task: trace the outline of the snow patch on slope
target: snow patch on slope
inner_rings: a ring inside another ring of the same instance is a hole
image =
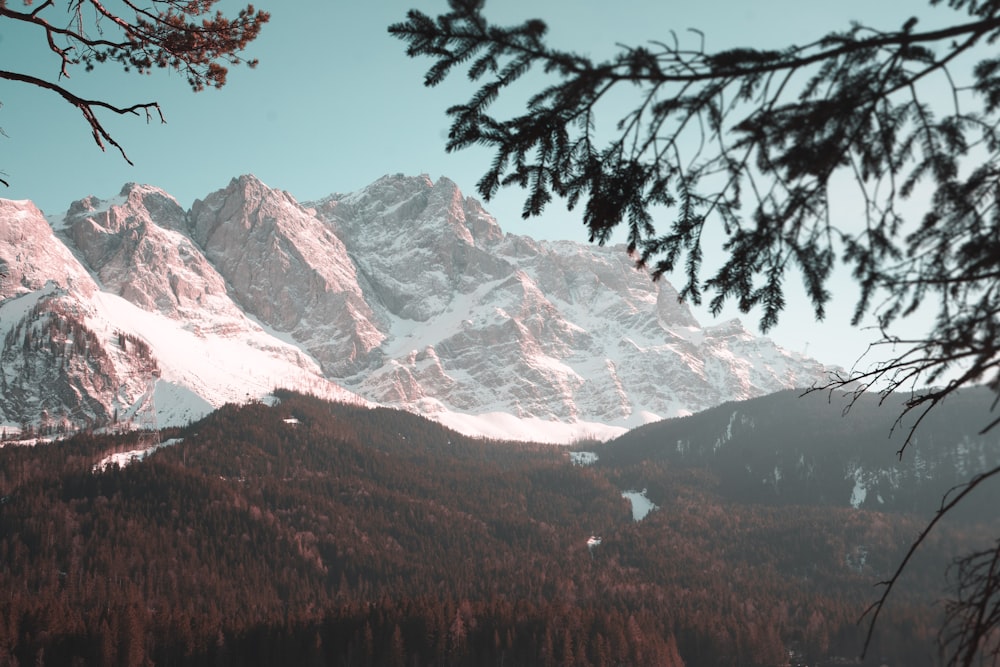
[[[527,441],[557,444],[570,444],[574,442],[593,440],[607,441],[621,435],[628,429],[594,422],[579,422],[569,423],[542,419],[535,417],[519,418],[504,412],[497,412],[474,415],[464,414],[452,411],[443,411],[425,416],[463,434],[501,440]]]
[[[333,400],[363,402],[355,395],[325,379],[318,365],[294,346],[275,339],[259,328],[249,327],[244,331],[227,335],[203,334],[188,330],[181,321],[176,321],[142,309],[120,297],[101,292],[92,299],[93,311],[87,323],[94,332],[109,338],[121,331],[140,337],[153,351],[161,374],[155,383],[154,399],[157,412],[157,425],[185,424],[226,403],[241,402],[267,394],[277,387],[306,391]]]
[[[633,520],[637,522],[643,519],[652,511],[658,509],[656,505],[646,497],[646,488],[641,491],[630,490],[622,492],[622,496],[629,500],[632,508]]]
[[[148,447],[115,453],[105,457],[93,466],[93,472],[103,472],[108,468],[115,465],[120,467],[124,467],[134,462],[140,462],[159,449],[177,444],[184,440],[180,438],[175,438],[164,441]]]

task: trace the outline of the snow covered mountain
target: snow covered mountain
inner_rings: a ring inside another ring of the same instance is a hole
[[[543,242],[504,233],[493,217],[449,180],[397,175],[384,177],[360,191],[304,204],[245,175],[184,210],[170,195],[155,187],[127,184],[116,198],[77,200],[66,214],[46,217],[29,202],[0,201],[0,334],[0,420],[8,429],[30,424],[54,428],[122,422],[144,425],[186,422],[223,403],[262,397],[278,385],[324,396],[399,407],[421,413],[467,433],[565,442],[582,436],[604,438],[653,420],[692,413],[726,402],[808,385],[824,376],[824,366],[748,332],[737,320],[702,328],[666,281],[652,282],[619,247],[602,248],[569,242]]]

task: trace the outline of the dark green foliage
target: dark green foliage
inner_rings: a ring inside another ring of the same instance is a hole
[[[903,450],[931,410],[962,387],[984,383],[993,391],[992,411],[1000,398],[1000,65],[990,53],[1000,36],[1000,0],[930,0],[955,12],[952,25],[921,32],[912,16],[890,31],[857,24],[802,45],[774,49],[736,48],[713,54],[681,43],[677,35],[639,47],[624,46],[606,62],[546,45],[544,23],[535,19],[508,28],[488,22],[481,2],[450,0],[451,12],[433,18],[415,9],[388,31],[407,43],[407,56],[431,58],[425,84],[438,85],[455,67],[466,67],[475,89],[468,102],[450,107],[449,151],[477,145],[494,150],[494,159],[477,186],[487,200],[502,186],[516,185],[527,190],[523,216],[539,216],[553,196],[563,197],[571,209],[583,201],[583,220],[591,240],[604,244],[620,226],[627,230],[628,250],[655,278],[682,270],[681,298],[699,304],[707,291],[716,314],[731,300],[744,312],[761,308],[761,329],[772,327],[785,307],[785,274],[797,272],[819,320],[830,297],[829,279],[838,263],[850,272],[859,290],[851,325],[875,318],[887,356],[869,367],[832,378],[826,388],[851,387],[856,398],[875,386],[884,398],[900,388],[907,392],[899,422],[913,414]],[[1000,622],[992,596],[964,596],[980,604],[962,618],[988,619],[960,641],[951,664],[972,665],[981,639],[996,635]],[[492,112],[492,103],[534,66],[549,78],[524,104],[524,113],[503,117]],[[595,109],[618,93],[630,102],[638,89],[639,103],[609,128],[600,124]],[[703,243],[720,241],[724,259],[703,277]],[[905,319],[923,307],[937,310],[929,331],[913,331]],[[982,433],[1000,424],[1000,417],[980,417]],[[653,213],[663,210],[674,218],[654,225]],[[991,575],[979,580],[990,591]]]
[[[450,12],[433,18],[415,9],[388,31],[407,43],[407,55],[432,59],[425,81],[432,87],[463,66],[476,87],[468,102],[450,107],[449,152],[477,145],[494,150],[494,159],[477,186],[487,200],[502,186],[516,185],[526,190],[524,217],[539,216],[553,196],[563,197],[571,208],[582,203],[582,219],[592,241],[604,243],[619,226],[627,230],[628,248],[655,278],[679,270],[684,274],[680,297],[698,304],[708,292],[715,313],[732,300],[745,312],[760,307],[762,330],[774,325],[785,306],[786,273],[797,272],[820,320],[830,297],[829,278],[838,262],[852,273],[859,289],[853,325],[872,313],[880,326],[890,358],[837,383],[882,381],[887,393],[916,381],[944,386],[911,398],[903,409],[930,408],[956,388],[984,381],[1000,392],[1000,207],[998,203],[1000,92],[997,58],[976,61],[976,49],[1000,38],[1000,1],[946,3],[959,14],[953,27],[921,32],[912,17],[888,32],[857,24],[807,44],[769,50],[738,48],[712,54],[681,43],[671,30],[669,40],[621,49],[615,57],[599,62],[578,53],[551,48],[544,42],[546,24],[536,19],[509,28],[488,22],[481,2],[452,1]],[[533,67],[543,70],[548,82],[526,101],[523,113],[506,118],[492,113],[492,103]],[[602,125],[595,109],[618,93],[628,100],[638,90],[640,103],[611,126]],[[899,322],[923,304],[938,308],[932,331],[915,333]],[[720,242],[726,258],[703,277],[703,242]],[[914,215],[907,202],[917,193],[931,202],[922,215]],[[674,218],[654,223],[654,212],[662,209]],[[939,90],[953,94],[944,103]]]
[[[164,432],[160,439],[183,438],[139,463],[95,473],[92,465],[110,452],[142,446],[143,435],[81,436],[48,446],[0,448],[0,662],[33,663],[40,654],[51,664],[130,664],[329,665],[773,665],[785,659],[788,646],[813,659],[857,654],[862,638],[856,618],[871,598],[871,584],[891,568],[921,520],[910,515],[788,504],[735,503],[710,467],[675,467],[651,456],[629,463],[574,467],[560,448],[469,439],[402,411],[362,409],[282,392],[280,405],[227,406],[187,429]],[[930,642],[937,615],[929,604],[942,585],[936,576],[957,545],[976,544],[976,528],[951,527],[933,545],[911,576],[920,584],[893,604],[874,646],[897,664],[935,665]],[[646,483],[661,509],[635,524],[618,484],[637,480]],[[602,535],[603,543],[591,553],[585,542],[592,533]]]

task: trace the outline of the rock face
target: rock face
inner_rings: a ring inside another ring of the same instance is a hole
[[[71,284],[83,294],[90,295],[98,290],[94,281],[65,245],[55,238],[53,230],[39,209],[29,201],[14,201],[0,199],[0,274],[0,303],[24,293],[39,291],[49,282],[64,289]]]
[[[128,391],[127,378],[120,375],[109,357],[91,348],[91,341],[78,300],[69,296],[70,291],[84,299],[92,297],[99,292],[98,286],[65,245],[58,240],[42,214],[31,202],[0,200],[0,336],[0,418],[6,425],[41,424],[64,418],[73,410],[79,424],[111,420],[112,415],[94,396],[102,394],[106,386],[117,385]]]
[[[362,294],[356,270],[343,245],[328,227],[298,204],[289,194],[268,188],[252,175],[232,180],[228,187],[194,203],[188,230],[231,287],[231,296],[250,314],[279,331],[288,333],[319,360],[328,376],[337,377],[362,367],[370,354],[384,339]]]
[[[65,216],[61,233],[99,280],[104,290],[120,296],[143,309],[185,322],[195,328],[207,313],[215,315],[225,312],[236,319],[242,315],[228,296],[225,280],[184,233],[187,214],[173,198],[157,188],[127,184],[116,199],[104,202],[91,197],[75,202]]]
[[[376,359],[359,373],[340,376],[338,381],[379,403],[472,413],[497,412],[556,421],[581,421],[627,426],[697,411],[717,404],[810,384],[825,373],[821,364],[777,348],[770,340],[752,335],[736,321],[703,329],[667,281],[652,282],[620,247],[602,248],[567,242],[538,242],[524,236],[504,235],[494,219],[473,199],[464,198],[451,180],[388,176],[359,192],[307,204],[333,229],[358,267],[366,300],[388,325]]]
[[[423,413],[469,432],[500,435],[486,426],[497,422],[544,425],[535,435],[561,441],[586,434],[608,435],[652,420],[691,413],[725,402],[811,384],[826,372],[820,363],[780,349],[771,340],[750,334],[736,321],[702,328],[666,280],[653,283],[619,247],[604,248],[504,234],[494,218],[446,178],[386,176],[360,191],[303,204],[247,175],[184,209],[162,189],[128,184],[114,200],[85,198],[48,223],[29,202],[0,202],[0,268],[9,273],[2,285],[2,329],[12,336],[6,313],[27,313],[27,300],[68,299],[61,310],[78,314],[101,348],[115,349],[126,333],[146,346],[149,359],[134,368],[125,363],[104,389],[79,389],[80,395],[105,410],[91,410],[91,420],[112,419],[115,411],[135,413],[154,364],[161,379],[198,396],[206,406],[284,386],[364,399]],[[11,424],[39,422],[27,401],[4,408],[0,419]],[[202,352],[177,353],[180,342]],[[12,342],[3,359],[17,356]]]

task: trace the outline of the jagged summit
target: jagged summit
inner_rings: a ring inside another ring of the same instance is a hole
[[[48,282],[60,287],[72,285],[88,295],[96,291],[97,287],[90,275],[77,261],[68,248],[55,238],[53,230],[37,207],[31,201],[16,201],[0,199],[0,270],[5,276],[0,282],[0,297],[5,300],[44,289]]]
[[[503,233],[496,221],[476,199],[464,197],[457,185],[445,176],[434,182],[426,174],[414,177],[397,174],[384,176],[362,190],[348,194],[333,194],[318,201],[304,204],[316,209],[324,218],[345,227],[348,232],[357,235],[359,226],[366,226],[370,234],[397,234],[404,230],[404,236],[414,236],[414,227],[419,227],[421,235],[437,228],[439,234],[448,231],[470,245],[495,243],[503,238]]]
[[[87,267],[93,272],[105,291],[118,295],[146,310],[162,312],[166,316],[199,319],[204,309],[225,309],[228,303],[224,281],[184,233],[187,214],[174,198],[157,188],[130,183],[124,186],[117,198],[104,201],[91,197],[73,203],[61,222],[60,232]]]
[[[28,327],[53,341],[65,334],[47,333],[24,305],[57,299],[94,337],[92,348],[121,361],[100,387],[81,388],[79,400],[66,391],[65,414],[87,400],[95,423],[119,410],[134,412],[148,381],[149,362],[159,364],[163,381],[198,396],[206,407],[237,396],[258,396],[290,382],[318,393],[349,395],[426,414],[469,433],[566,441],[589,436],[605,437],[651,420],[686,414],[724,402],[810,384],[824,374],[824,366],[748,332],[736,321],[703,328],[667,281],[652,282],[620,247],[597,247],[569,242],[547,242],[504,233],[495,219],[449,179],[387,175],[359,191],[302,203],[246,174],[183,209],[169,194],[152,186],[128,184],[112,199],[83,198],[47,222],[30,202],[0,201],[0,258],[9,274],[0,306],[10,342],[2,349],[5,361],[19,356],[17,340]],[[38,422],[31,399],[1,405],[0,420],[12,424]],[[125,333],[149,349],[145,367],[129,364],[122,350]]]
[[[370,307],[363,296],[356,268],[342,242],[330,228],[286,192],[270,189],[253,176],[243,176],[230,182],[229,186],[195,202],[190,213],[190,233],[229,284],[232,298],[252,315],[277,330],[289,334],[322,364],[325,372],[334,377],[365,367],[368,355],[385,339]]]

